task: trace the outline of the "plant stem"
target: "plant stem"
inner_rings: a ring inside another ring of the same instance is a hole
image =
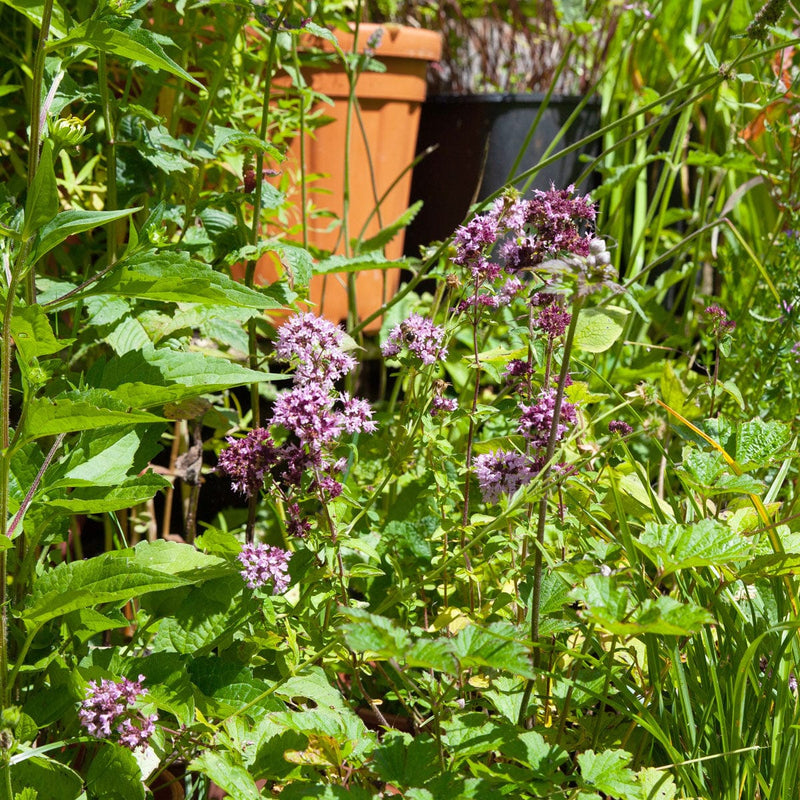
[[[548,494],[546,480],[552,468],[552,462],[557,443],[561,409],[566,383],[570,368],[570,355],[580,310],[584,299],[576,294],[573,304],[572,315],[565,340],[559,379],[554,402],[553,417],[544,460],[545,464],[542,476],[545,486],[539,505],[536,535],[536,550],[534,555],[533,587],[530,611],[531,617],[531,640],[533,649],[532,656],[534,670],[538,670],[540,663],[540,652],[538,648],[540,624],[540,615],[544,538],[547,518]],[[532,678],[527,681],[521,702],[519,723],[523,725],[527,717],[527,708],[535,680]]]

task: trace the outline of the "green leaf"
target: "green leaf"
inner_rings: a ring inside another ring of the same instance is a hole
[[[141,770],[134,754],[126,748],[116,744],[106,742],[101,745],[99,750],[92,760],[87,773],[87,787],[94,796],[106,800],[145,800],[145,790]]]
[[[20,789],[24,788],[36,790],[40,800],[76,800],[82,796],[83,788],[83,782],[80,775],[66,765],[45,756],[32,756],[13,764],[11,768],[11,779],[12,785]]]
[[[361,253],[366,253],[383,249],[398,233],[409,225],[419,212],[424,202],[420,200],[416,202],[411,206],[393,222],[368,239],[359,242],[356,238],[350,242],[353,249]]]
[[[146,468],[150,460],[160,452],[159,440],[164,426],[157,425],[95,430],[83,432],[64,461],[48,471],[45,486],[48,490],[63,487],[75,487],[114,486],[122,483],[133,474],[137,475]]]
[[[261,795],[254,781],[245,768],[234,760],[234,755],[229,751],[216,751],[207,749],[189,765],[189,770],[199,772],[207,776],[223,790],[233,800],[258,800]]]
[[[398,626],[391,620],[359,609],[342,609],[342,613],[352,621],[342,625],[346,644],[355,652],[361,653],[368,652],[371,658],[386,660],[402,657],[409,643],[409,638],[407,632]]]
[[[212,147],[213,154],[217,155],[224,149],[229,147],[242,148],[263,152],[269,155],[272,159],[279,160],[283,158],[279,150],[268,142],[251,133],[245,132],[230,128],[215,125],[213,128],[214,136]]]
[[[119,427],[145,423],[164,422],[162,418],[144,411],[134,411],[124,403],[103,390],[91,389],[92,390],[67,392],[54,398],[41,397],[30,400],[22,432],[23,441],[28,441],[65,432],[82,431],[108,427]]]
[[[201,586],[194,587],[180,604],[171,616],[162,621],[152,647],[158,651],[172,651],[183,654],[204,654],[224,636],[240,627],[249,612],[239,601],[244,584],[240,575],[236,574],[204,582]]]
[[[351,257],[336,255],[323,259],[314,266],[314,274],[345,273],[350,273],[365,270],[400,268],[407,267],[409,262],[401,260],[390,260],[376,250]]]
[[[766,422],[757,418],[747,422],[739,423],[737,427],[735,458],[740,467],[744,470],[768,466],[775,461],[791,438],[791,432],[788,426],[780,422],[774,421]]]
[[[250,289],[206,265],[192,259],[184,253],[161,251],[157,253],[150,251],[138,254],[118,263],[111,272],[80,293],[80,297],[109,294],[118,296],[179,303],[195,303],[233,306],[263,310],[281,308],[280,304],[266,295]]]
[[[662,595],[655,599],[649,599],[645,601],[637,612],[634,618],[636,629],[631,630],[631,634],[649,633],[659,635],[686,636],[697,632],[705,625],[714,623],[714,617],[705,609],[700,607],[693,603],[682,603],[671,597]]]
[[[457,665],[453,650],[452,640],[444,638],[431,639],[420,638],[406,651],[405,660],[408,666],[439,671],[449,675],[458,675]]]
[[[63,563],[41,576],[36,582],[27,607],[22,613],[23,619],[28,622],[40,624],[75,610],[92,607],[102,603],[114,603],[120,605],[135,597],[184,585],[186,581],[181,578],[144,567],[137,563],[135,551],[127,550],[82,561]]]
[[[592,749],[576,756],[583,780],[590,786],[621,800],[641,800],[641,796],[635,775],[628,767],[632,757],[628,752],[621,750],[609,750],[596,754]]]
[[[683,415],[688,391],[676,373],[671,361],[667,360],[662,362],[662,368],[659,383],[660,392],[664,403],[677,412]]]
[[[574,341],[574,347],[580,350],[593,353],[600,353],[606,351],[617,341],[624,331],[625,323],[629,311],[619,308],[607,307],[603,309],[591,308],[581,311],[576,326]]]
[[[64,432],[81,431],[146,423],[163,422],[162,418],[143,411],[135,411],[103,390],[93,389],[85,391],[76,391],[68,392],[51,399],[46,397],[35,398],[30,401],[23,428],[23,440],[28,441]]]
[[[637,774],[642,800],[672,800],[676,797],[677,791],[672,775],[665,770],[649,767],[640,770]]]
[[[168,489],[171,484],[167,479],[152,472],[141,475],[133,476],[117,486],[109,487],[102,486],[77,488],[65,497],[53,498],[48,499],[48,507],[61,509],[71,514],[91,514],[126,509],[149,500],[159,491]]]
[[[438,750],[435,740],[428,734],[413,736],[395,731],[389,731],[383,738],[379,746],[373,751],[372,758],[377,773],[382,780],[402,788],[423,784],[436,775],[439,771]]]
[[[97,51],[109,53],[125,58],[141,62],[154,70],[164,70],[181,78],[201,89],[206,88],[166,55],[159,42],[164,39],[141,27],[141,20],[105,16],[101,18],[92,18],[73,28],[65,37],[50,45],[50,49],[84,45]]]
[[[705,42],[703,46],[706,58],[711,66],[713,70],[718,70],[720,65],[719,66],[719,61],[713,51],[713,50],[708,42]]]
[[[26,364],[31,364],[35,358],[55,354],[70,344],[73,340],[63,340],[57,339],[53,331],[48,318],[41,306],[37,305],[32,305],[14,309],[10,324],[12,337],[19,353]]]
[[[144,541],[137,544],[133,549],[138,564],[161,573],[178,576],[187,583],[198,583],[230,573],[229,562],[221,558],[200,552],[193,545],[159,539],[152,542]]]
[[[51,139],[46,139],[43,145],[39,162],[31,185],[27,195],[22,236],[24,240],[31,236],[56,216],[59,206],[59,198],[53,162],[53,143]]]
[[[668,523],[664,524],[646,523],[644,532],[634,543],[658,568],[663,575],[682,569],[711,566],[722,566],[736,560],[743,560],[752,556],[752,547],[749,541],[725,524],[713,519],[704,519],[694,524]]]
[[[107,362],[97,362],[90,371],[89,378],[93,385],[102,387],[112,398],[126,406],[144,408],[171,403],[236,386],[272,380],[286,380],[287,376],[259,372],[245,368],[220,357],[208,356],[198,352],[183,352],[165,348],[157,349],[151,346],[138,351],[130,352]]]
[[[64,621],[69,629],[71,634],[84,643],[96,634],[108,630],[116,630],[127,626],[131,623],[120,613],[112,610],[103,614],[91,608],[85,608],[70,612],[64,616]]]
[[[72,210],[59,213],[40,229],[37,236],[31,260],[36,261],[66,240],[70,236],[101,226],[112,221],[124,218],[140,210],[140,207],[115,211],[96,211]]]
[[[551,774],[569,755],[561,747],[548,743],[540,733],[532,730],[519,732],[515,731],[514,738],[501,744],[499,748],[500,752],[507,757],[515,759],[543,777]]]
[[[314,268],[313,260],[306,249],[284,243],[274,243],[270,249],[278,256],[284,268],[290,276],[292,288],[296,291],[307,290]]]
[[[486,667],[510,672],[517,675],[531,678],[535,676],[531,666],[528,649],[520,638],[521,632],[511,624],[496,622],[485,628],[469,625],[460,631],[453,641],[455,655],[463,669],[471,667]]]

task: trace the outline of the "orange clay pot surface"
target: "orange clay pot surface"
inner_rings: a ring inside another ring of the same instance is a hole
[[[352,112],[349,148],[349,205],[346,222],[348,238],[369,238],[403,214],[408,206],[411,182],[410,164],[414,159],[421,104],[426,95],[426,64],[439,59],[442,47],[440,33],[395,25],[361,24],[355,45],[360,53],[377,27],[383,27],[383,37],[374,54],[386,67],[386,72],[361,72],[355,85],[359,114]],[[304,136],[305,175],[322,174],[307,186],[307,197],[315,208],[328,210],[341,220],[344,214],[346,127],[349,87],[346,73],[340,64],[326,69],[308,69],[303,73],[312,88],[333,100],[333,106],[321,104],[315,108],[334,120]],[[359,319],[367,318],[398,290],[400,269],[359,272],[355,284]],[[347,318],[347,275],[314,276],[309,293],[316,312],[337,323]],[[308,229],[309,245],[345,255],[345,237],[339,225],[329,232],[330,218],[311,219]],[[268,253],[257,263],[256,280],[264,284],[276,280],[275,255]],[[281,169],[292,175],[300,175],[300,139],[293,141]],[[395,259],[402,257],[404,232],[400,232],[385,247],[386,258]],[[343,50],[353,52],[355,38],[352,32],[334,31]],[[300,186],[294,185],[293,207],[302,212]],[[332,52],[328,41],[310,38],[308,43]],[[369,332],[379,330],[380,318],[366,327]],[[377,201],[392,187],[376,212]]]

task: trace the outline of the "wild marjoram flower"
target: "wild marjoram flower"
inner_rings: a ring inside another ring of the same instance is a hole
[[[241,574],[247,585],[250,589],[260,588],[271,581],[273,588],[273,594],[280,594],[286,591],[289,582],[288,573],[288,563],[291,557],[291,553],[276,547],[271,547],[264,544],[256,544],[246,543],[237,557],[243,567]]]
[[[453,262],[466,272],[463,283],[465,295],[455,308],[457,314],[471,309],[472,323],[477,324],[478,314],[487,314],[532,292],[527,308],[532,332],[538,330],[548,337],[548,354],[556,341],[565,335],[573,315],[563,304],[564,288],[552,285],[560,278],[572,278],[575,295],[581,298],[599,286],[611,284],[610,257],[603,241],[592,233],[597,211],[588,196],[574,196],[574,186],[563,190],[537,191],[530,200],[509,194],[499,198],[487,212],[474,217],[455,233]],[[496,503],[502,494],[511,494],[531,480],[542,468],[556,413],[556,391],[549,385],[549,356],[544,385],[537,399],[519,403],[520,417],[518,430],[527,440],[526,454],[499,450],[478,456],[475,461],[475,471],[485,503]],[[562,398],[554,434],[556,443],[562,440],[577,418],[576,407]],[[520,379],[515,389],[530,388],[532,365],[529,361],[514,360],[508,364],[506,375],[512,379]],[[541,275],[545,286],[521,279],[526,272]]]
[[[141,688],[145,675],[139,675],[137,682],[122,678],[118,683],[104,678],[99,684],[95,681],[90,681],[87,688],[86,698],[81,704],[79,715],[81,723],[90,735],[103,739],[110,738],[115,734],[119,743],[131,750],[146,746],[155,729],[156,715],[145,716],[132,707],[138,698],[146,694],[148,690]]]
[[[277,359],[287,362],[295,369],[292,387],[278,394],[267,427],[253,430],[241,439],[228,438],[229,446],[219,454],[218,469],[232,479],[233,488],[249,497],[266,487],[292,511],[285,527],[289,535],[305,536],[311,525],[301,517],[299,501],[304,488],[304,477],[311,476],[304,489],[313,493],[323,505],[342,493],[339,478],[347,463],[345,459],[335,458],[334,451],[341,435],[376,431],[369,402],[337,391],[335,383],[355,368],[356,360],[346,351],[347,339],[344,332],[333,323],[309,313],[293,315],[279,330],[275,350]],[[240,558],[247,569],[241,573],[249,584],[261,585],[259,575],[271,577],[275,591],[283,591],[286,585],[278,573],[270,573],[265,558],[288,561],[289,553],[258,550],[262,545],[247,545]],[[288,435],[279,446],[274,443],[271,429],[283,429]]]

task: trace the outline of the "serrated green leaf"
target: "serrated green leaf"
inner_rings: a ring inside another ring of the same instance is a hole
[[[740,423],[737,427],[735,458],[740,467],[744,470],[767,466],[775,461],[791,438],[791,432],[788,426],[780,422],[774,421],[765,421],[757,418],[747,422]]]
[[[274,243],[271,249],[277,256],[290,278],[292,289],[296,291],[306,291],[314,271],[314,261],[306,249],[284,243]]]
[[[159,426],[138,426],[131,428],[103,429],[84,432],[72,446],[68,455],[62,462],[48,471],[43,489],[50,490],[63,487],[96,486],[114,486],[122,483],[133,474],[137,475],[145,469],[152,458],[160,452],[159,439],[164,427]]]
[[[279,161],[284,158],[277,148],[253,134],[226,127],[215,125],[213,129],[214,133],[214,138],[212,146],[213,153],[217,155],[224,149],[228,147],[245,148],[249,150],[260,151],[269,155],[271,159]]]
[[[373,752],[372,757],[375,768],[381,779],[400,788],[423,784],[436,775],[439,771],[438,748],[434,739],[429,735],[424,734],[413,736],[395,731],[389,731],[383,738],[380,744]]]
[[[594,353],[600,353],[606,351],[617,341],[624,331],[625,322],[629,312],[623,309],[607,307],[603,309],[591,308],[581,311],[576,325],[573,346],[579,350]]]
[[[620,800],[642,800],[634,773],[628,767],[632,757],[628,752],[621,750],[609,750],[596,754],[592,749],[576,756],[583,780],[586,784]]]
[[[83,788],[83,782],[79,774],[66,765],[45,756],[38,755],[30,757],[13,764],[11,768],[11,782],[15,787],[36,790],[39,800],[76,800],[81,796]]]
[[[240,601],[244,582],[240,575],[236,574],[207,581],[191,590],[172,615],[162,621],[153,644],[154,650],[198,655],[206,652],[228,633],[234,631],[239,627],[250,612]]]
[[[649,767],[640,770],[637,774],[642,800],[674,800],[677,792],[673,777],[666,770]]]
[[[141,206],[117,211],[96,211],[72,210],[59,213],[39,230],[34,247],[32,261],[36,261],[66,240],[69,236],[102,226],[112,221],[124,218],[140,210]]]
[[[26,198],[24,221],[22,235],[23,239],[30,237],[56,216],[59,206],[59,198],[53,163],[53,143],[51,139],[46,139],[43,145],[37,168]]]
[[[107,554],[87,560],[61,564],[43,575],[37,580],[27,607],[22,613],[22,618],[27,622],[40,624],[75,610],[95,606],[102,603],[122,603],[147,593],[165,590],[185,585],[186,581],[180,578],[143,567],[137,564],[134,551],[127,550],[119,553]]]
[[[402,658],[409,642],[408,632],[397,626],[392,620],[358,609],[342,609],[342,613],[351,620],[342,625],[345,640],[348,646],[355,652],[369,652],[371,658],[384,659]]]
[[[109,427],[129,426],[139,424],[163,422],[162,418],[148,412],[135,410],[105,391],[96,389],[68,392],[51,399],[46,397],[34,398],[30,401],[22,432],[23,441],[29,441],[64,432],[83,431]]]
[[[92,49],[140,62],[155,70],[164,70],[181,78],[201,89],[206,88],[166,55],[159,40],[165,41],[164,37],[158,36],[143,28],[141,20],[105,16],[101,18],[91,18],[71,29],[67,35],[53,44],[50,49],[84,45]]]
[[[178,576],[188,583],[197,583],[221,576],[230,572],[229,562],[224,559],[201,552],[192,545],[159,539],[153,542],[143,541],[134,546],[133,550],[138,564],[161,573]]]
[[[55,354],[71,343],[73,339],[63,340],[57,339],[53,331],[48,318],[41,306],[37,305],[14,308],[10,324],[12,336],[17,349],[26,364],[30,364],[34,358]]]
[[[76,488],[65,497],[50,498],[47,503],[49,507],[63,510],[71,514],[93,514],[126,509],[147,501],[159,491],[168,489],[171,484],[167,479],[154,473],[150,472],[145,474],[131,477],[122,483],[112,487],[97,486]]]
[[[133,752],[122,746],[108,742],[104,742],[92,760],[88,770],[86,779],[87,787],[95,797],[111,800],[145,800],[145,789],[141,770]]]
[[[704,519],[694,524],[668,523],[664,524],[646,523],[644,532],[634,543],[658,568],[664,575],[681,569],[709,566],[722,566],[736,560],[748,559],[752,554],[752,547],[749,541],[725,524],[713,519]]]
[[[123,628],[131,623],[119,612],[112,610],[103,613],[91,608],[84,608],[70,612],[64,616],[64,622],[72,635],[84,642],[96,634],[101,632]]]
[[[200,756],[190,763],[189,770],[204,774],[222,789],[233,800],[258,800],[261,795],[253,779],[242,765],[233,760],[234,756],[230,751],[218,751],[207,749]]]
[[[219,357],[208,356],[198,352],[185,352],[151,346],[141,350],[128,353],[106,362],[97,362],[90,371],[89,375],[93,385],[101,387],[116,401],[126,406],[145,408],[177,402],[189,398],[237,386],[272,380],[280,381],[286,380],[286,376],[251,370]]]
[[[453,649],[462,669],[473,667],[485,667],[507,671],[520,676],[532,678],[535,674],[532,669],[528,649],[522,640],[524,633],[511,624],[497,622],[483,628],[473,624],[463,628],[453,640]]]
[[[451,639],[445,638],[429,639],[420,638],[406,652],[405,660],[408,666],[439,671],[449,675],[458,675],[458,670]]]
[[[251,289],[206,265],[192,259],[184,253],[162,251],[157,253],[151,251],[135,255],[117,264],[111,272],[70,300],[80,297],[109,294],[119,297],[128,297],[178,303],[197,303],[223,306],[228,305],[262,310],[282,308],[280,304],[268,296]]]

